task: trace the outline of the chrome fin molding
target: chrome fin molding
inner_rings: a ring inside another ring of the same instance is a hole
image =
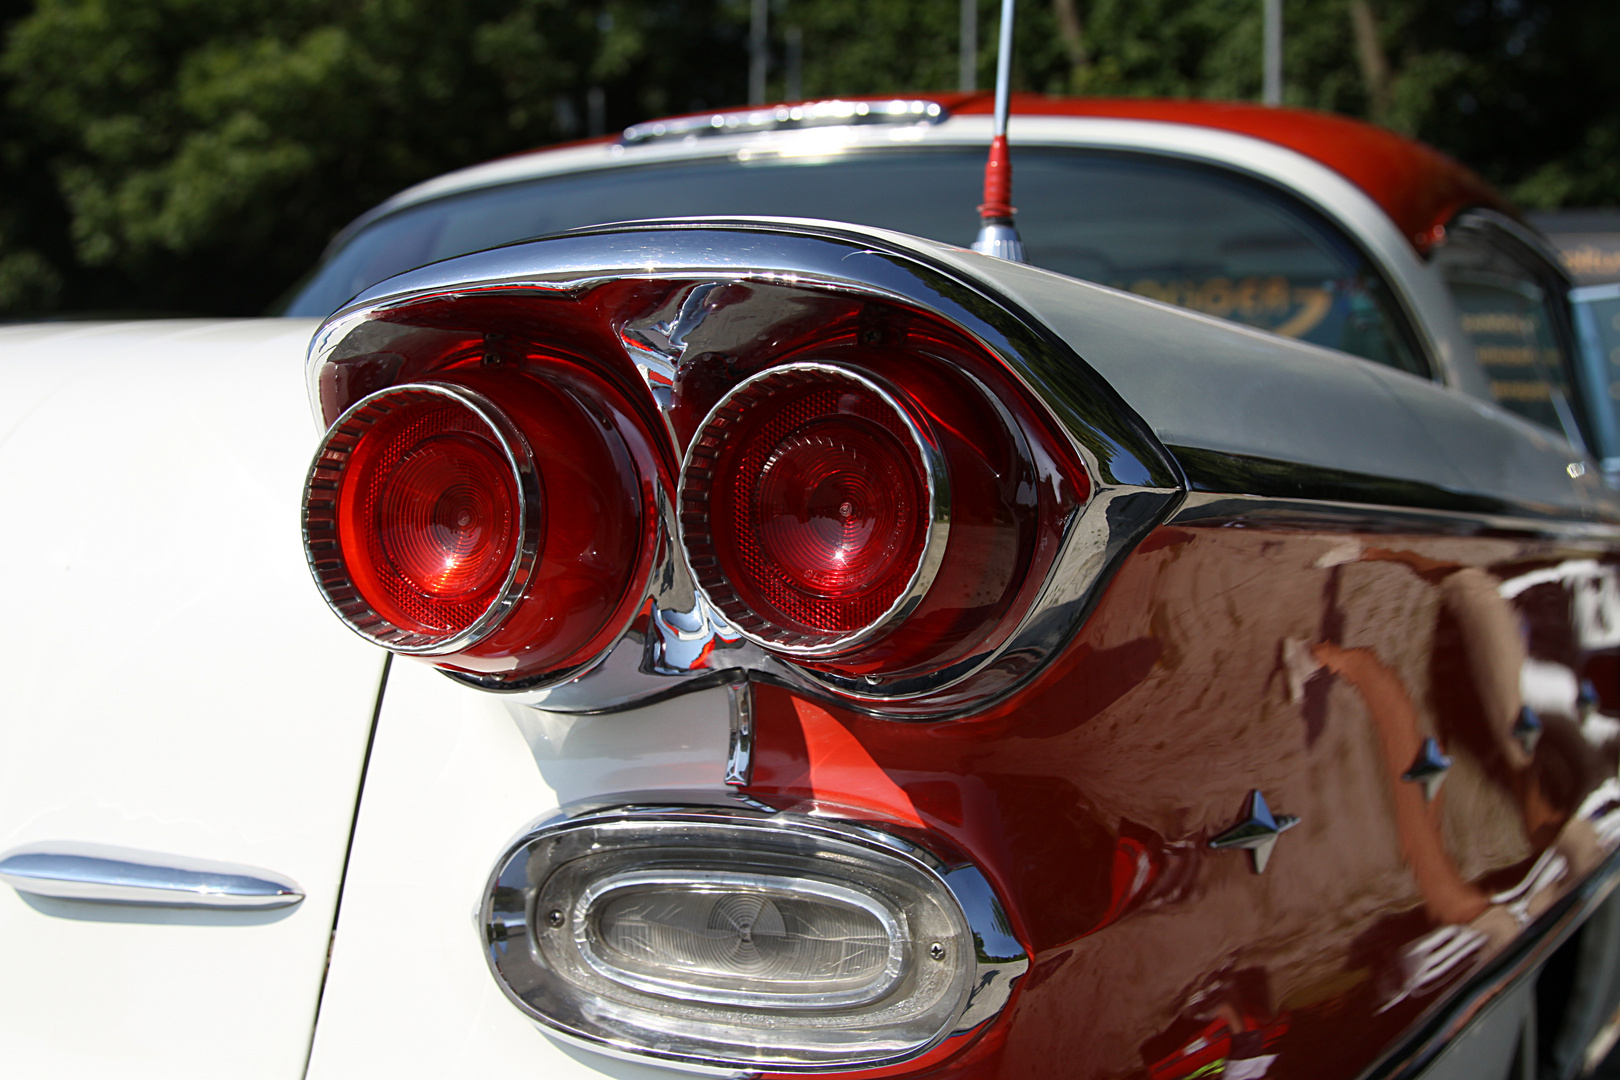
[[[1138,415],[1055,332],[984,278],[947,264],[903,236],[809,221],[705,219],[602,226],[456,258],[395,277],[364,293],[320,329],[310,347],[309,386],[319,416],[322,369],[353,357],[382,354],[410,331],[410,307],[425,300],[538,297],[554,301],[585,297],[601,285],[628,280],[676,285],[659,307],[614,316],[613,333],[645,386],[647,412],[663,417],[674,462],[681,458],[673,417],[675,387],[693,365],[768,347],[773,329],[806,317],[815,297],[863,298],[904,305],[943,319],[987,349],[1042,408],[1087,467],[1091,498],[1065,522],[1058,554],[1033,605],[1010,632],[939,671],[885,682],[842,677],[791,663],[746,640],[696,588],[679,552],[677,508],[670,492],[660,492],[659,514],[666,542],[637,617],[587,669],[520,679],[454,674],[452,678],[556,712],[607,713],[720,683],[751,681],[774,684],[878,716],[932,721],[970,714],[1010,695],[1072,640],[1119,560],[1178,505],[1187,487],[1179,466]]]

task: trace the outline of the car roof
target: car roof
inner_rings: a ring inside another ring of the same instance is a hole
[[[1253,137],[1290,149],[1339,173],[1374,200],[1421,253],[1442,238],[1444,224],[1461,210],[1481,205],[1518,217],[1512,206],[1478,175],[1441,152],[1381,127],[1325,112],[1236,102],[1137,98],[1070,98],[1015,93],[1010,103],[1015,114],[1111,118],[1169,122],[1223,130]],[[963,95],[954,103],[939,99],[954,115],[993,113],[993,94]]]
[[[1477,174],[1439,151],[1377,125],[1314,110],[1228,101],[1146,98],[1069,97],[1015,92],[1009,102],[1012,115],[1155,121],[1215,129],[1248,136],[1290,149],[1342,175],[1376,202],[1420,253],[1425,253],[1444,236],[1444,225],[1461,210],[1483,206],[1520,218],[1516,210]],[[915,98],[940,105],[945,116],[990,115],[994,110],[993,92],[920,94]],[[894,98],[858,96],[841,99],[851,102],[889,102]],[[704,118],[712,113],[686,114]],[[1016,146],[1016,129],[1009,133]]]
[[[1424,255],[1444,236],[1444,225],[1461,210],[1486,206],[1518,219],[1514,208],[1475,173],[1438,151],[1386,129],[1344,117],[1311,110],[1219,101],[1130,98],[1066,97],[1016,92],[1009,102],[1014,116],[1165,123],[1220,131],[1260,140],[1300,154],[1341,176],[1368,196],[1386,215],[1415,250]],[[691,148],[695,135],[731,134],[740,118],[742,130],[792,137],[792,123],[776,125],[772,119],[828,106],[872,108],[871,121],[887,110],[900,122],[924,119],[910,114],[927,108],[925,126],[949,127],[952,117],[984,117],[994,112],[994,94],[953,92],[910,97],[849,96],[832,101],[787,103],[698,112],[651,120],[627,129],[624,136],[608,135],[524,151],[438,177],[401,192],[350,224],[333,242],[333,249],[370,222],[413,204],[494,184],[509,183],[576,168],[609,165],[598,154],[658,144],[666,128]],[[838,122],[838,108],[822,122]],[[1015,147],[1019,138],[1015,124],[1010,134]],[[650,140],[637,133],[657,132]]]

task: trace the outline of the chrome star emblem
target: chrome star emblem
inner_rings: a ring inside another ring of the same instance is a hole
[[[1263,874],[1279,835],[1298,824],[1301,819],[1291,815],[1274,816],[1262,793],[1256,789],[1249,796],[1244,820],[1210,840],[1210,846],[1215,849],[1240,848],[1249,851],[1253,873]]]
[[[1534,755],[1535,749],[1543,732],[1543,723],[1536,712],[1529,705],[1523,705],[1515,722],[1509,733],[1519,741],[1527,755]]]
[[[1442,752],[1436,739],[1429,737],[1424,739],[1421,749],[1410,767],[1401,777],[1402,781],[1421,784],[1426,802],[1433,800],[1453,763],[1451,758]]]

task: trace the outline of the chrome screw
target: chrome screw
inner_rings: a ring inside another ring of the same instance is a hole
[[[931,958],[936,961],[941,961],[945,958],[946,952],[945,946],[941,943],[936,942],[931,944],[928,951]]]
[[[559,928],[563,925],[564,919],[564,915],[560,909],[554,909],[547,913],[546,920],[548,926],[552,928]]]

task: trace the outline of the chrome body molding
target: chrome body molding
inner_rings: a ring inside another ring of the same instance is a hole
[[[625,128],[619,141],[621,145],[628,146],[663,140],[671,140],[768,131],[794,130],[804,128],[872,124],[937,124],[946,118],[947,112],[939,103],[923,99],[896,99],[888,101],[851,101],[829,99],[767,108],[732,110],[644,122]]]
[[[551,1035],[587,1049],[631,1060],[655,1059],[688,1067],[722,1069],[738,1067],[708,1055],[699,1044],[683,1045],[679,1038],[666,1037],[654,1045],[608,1034],[606,1030],[582,1031],[545,1014],[527,997],[541,994],[538,953],[530,932],[530,921],[544,918],[535,904],[546,874],[547,846],[574,830],[596,829],[602,837],[640,825],[665,826],[682,833],[696,827],[733,835],[737,842],[723,850],[740,851],[751,830],[763,830],[775,837],[822,838],[853,850],[864,848],[880,859],[897,861],[942,887],[959,909],[973,940],[974,961],[965,1000],[951,1025],[928,1044],[889,1058],[862,1061],[860,1068],[882,1067],[911,1059],[946,1040],[970,1034],[1001,1013],[1030,964],[1028,953],[1012,932],[1007,914],[988,879],[972,863],[948,862],[910,840],[869,825],[776,810],[745,797],[698,791],[633,793],[584,802],[543,817],[517,836],[493,869],[478,920],[486,958],[497,983],[516,1006]],[[760,1068],[774,1072],[821,1072],[827,1067],[775,1062]],[[612,1020],[618,1014],[606,1007],[596,1019]],[[589,848],[593,854],[607,846],[599,842]],[[533,852],[541,871],[529,863]]]
[[[112,904],[223,909],[261,909],[285,907],[299,903],[305,896],[298,885],[286,877],[252,867],[103,845],[65,841],[36,843],[17,848],[0,857],[0,879],[21,893],[52,898]]]
[[[755,737],[751,685],[745,682],[728,685],[729,722],[729,737],[724,782],[732,787],[746,787],[752,782],[754,743]]]
[[[1620,882],[1620,851],[1610,855],[1583,881],[1521,932],[1512,943],[1453,993],[1429,1010],[1411,1034],[1361,1075],[1360,1080],[1421,1080],[1444,1051],[1458,1040],[1493,1005],[1536,976],[1552,956],[1613,893]]]
[[[1165,523],[1171,525],[1293,529],[1304,528],[1327,533],[1421,534],[1451,536],[1505,536],[1555,539],[1600,545],[1620,541],[1620,525],[1554,518],[1535,514],[1534,509],[1497,503],[1495,513],[1473,513],[1372,501],[1354,502],[1335,499],[1235,494],[1220,492],[1190,492]]]
[[[892,719],[944,719],[977,711],[1011,693],[1067,645],[1097,599],[1112,569],[1181,499],[1185,485],[1176,463],[1147,427],[1081,357],[1039,319],[998,291],[993,278],[944,266],[915,238],[821,222],[708,219],[604,226],[452,259],[397,276],[369,290],[324,324],[311,343],[308,374],[311,399],[318,415],[321,365],[386,349],[410,327],[375,321],[428,296],[521,295],[532,290],[563,297],[582,295],[597,285],[626,278],[687,283],[652,313],[630,315],[615,329],[669,432],[674,389],[681,375],[709,355],[738,356],[770,344],[764,328],[805,314],[818,296],[865,296],[915,307],[949,322],[997,356],[1066,437],[1090,474],[1091,497],[1064,525],[1059,554],[1034,605],[1005,639],[928,676],[879,682],[809,670],[769,654],[742,635],[698,590],[675,542],[662,544],[640,612],[613,645],[581,671],[526,681],[457,674],[453,678],[551,711],[597,713],[633,708],[674,694],[742,680],[766,682]],[[668,541],[679,536],[678,505],[661,491],[658,512]],[[1117,297],[1104,290],[1091,298],[1113,305]]]

